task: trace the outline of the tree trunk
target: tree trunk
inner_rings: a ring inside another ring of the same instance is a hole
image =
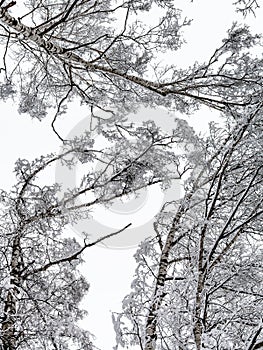
[[[201,233],[200,240],[199,248],[198,267],[198,277],[196,294],[195,305],[195,323],[193,333],[194,331],[194,336],[197,350],[201,350],[202,339],[203,327],[201,316],[201,312],[202,294],[204,286],[204,281],[203,260],[204,240],[205,238],[206,224]]]
[[[21,259],[21,255],[20,236],[21,235],[17,234],[13,242],[10,266],[11,267],[10,276],[10,286],[8,286],[8,291],[4,303],[4,314],[2,323],[1,327],[2,331],[2,338],[3,350],[15,350],[17,346],[17,342],[16,329],[15,325],[16,323],[17,303],[19,291],[18,287],[20,286],[20,279]]]
[[[191,192],[186,198],[187,200],[181,206],[178,210],[176,216],[174,217],[172,225],[169,232],[164,246],[162,251],[161,256],[157,278],[156,285],[153,297],[153,302],[150,308],[148,316],[146,322],[146,332],[144,350],[155,350],[156,347],[157,333],[156,331],[157,323],[158,312],[161,306],[163,300],[166,294],[164,293],[163,289],[167,275],[167,271],[169,259],[169,255],[171,250],[175,243],[183,238],[183,236],[179,236],[175,241],[176,226],[177,226],[182,216],[185,212],[187,202],[191,198],[192,194]]]

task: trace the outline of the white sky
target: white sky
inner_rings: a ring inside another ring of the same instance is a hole
[[[120,310],[121,301],[128,292],[135,268],[135,264],[132,257],[136,249],[117,250],[107,249],[100,247],[95,247],[88,250],[85,255],[86,263],[81,268],[91,285],[89,292],[83,303],[89,312],[89,317],[82,324],[97,336],[97,340],[95,344],[103,350],[112,349],[115,337],[111,321],[111,312]],[[31,159],[58,150],[61,143],[52,132],[50,125],[52,116],[41,122],[36,121],[25,115],[18,115],[16,108],[11,101],[5,103],[0,102],[1,131],[0,144],[0,153],[2,166],[0,187],[7,190],[14,182],[13,169],[14,163],[18,157]],[[192,3],[184,0],[177,0],[178,7],[183,6],[186,17],[194,19],[191,26],[185,29],[185,37],[188,42],[181,51],[170,57],[171,61],[179,65],[186,66],[197,60],[206,59],[220,43],[226,31],[237,16],[231,4],[232,0],[196,0]],[[87,112],[74,104],[69,110],[67,114],[57,125],[65,135],[72,129],[77,122],[86,117]],[[196,116],[190,118],[190,123],[199,131],[204,131],[207,120],[213,119],[215,115],[210,115],[204,110],[200,110]],[[263,12],[261,7],[257,14],[257,18],[250,16],[246,21],[258,32],[262,31]],[[55,175],[51,173],[49,178],[54,179]]]

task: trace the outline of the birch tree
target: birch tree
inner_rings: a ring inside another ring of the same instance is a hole
[[[140,189],[159,183],[167,187],[171,178],[180,176],[173,164],[179,164],[179,158],[169,148],[183,140],[183,131],[180,136],[173,134],[164,136],[152,122],[148,122],[144,127],[136,128],[128,124],[103,132],[110,142],[107,148],[94,148],[94,141],[89,133],[68,141],[60,154],[53,154],[30,161],[20,159],[16,162],[15,171],[17,182],[10,192],[1,191],[0,279],[1,283],[0,315],[0,346],[2,350],[35,349],[85,349],[89,350],[94,349],[91,335],[78,327],[77,322],[87,314],[79,308],[79,304],[89,287],[88,283],[78,270],[79,264],[83,261],[81,255],[86,249],[116,234],[119,234],[133,224],[128,222],[125,226],[93,242],[89,241],[89,231],[83,233],[83,243],[64,234],[69,223],[90,217],[93,206],[97,204],[110,205],[114,200],[130,193],[137,193]],[[66,166],[72,166],[81,161],[89,170],[94,161],[100,164],[97,171],[88,171],[74,188],[61,193],[60,184],[42,185],[39,179],[45,170],[60,161]],[[124,128],[131,138],[124,137]],[[81,203],[76,201],[81,197]]]
[[[262,319],[263,303],[262,284],[263,280],[262,255],[262,104],[255,109],[248,108],[245,115],[229,115],[224,129],[212,124],[210,130],[210,137],[199,142],[199,156],[190,160],[199,163],[199,172],[188,178],[185,184],[185,197],[180,201],[166,204],[155,222],[156,237],[143,242],[135,256],[137,263],[136,278],[132,284],[132,292],[123,300],[123,313],[115,314],[113,318],[117,335],[117,343],[127,347],[136,344],[143,350],[194,349],[258,349],[262,347]]]
[[[67,102],[78,96],[92,111],[95,107],[106,111],[113,117],[113,105],[115,109],[115,118],[119,118],[140,105],[152,106],[161,105],[182,112],[188,113],[203,105],[223,111],[241,109],[245,106],[256,104],[261,97],[262,85],[262,58],[253,55],[253,48],[261,45],[260,35],[251,35],[248,27],[233,23],[221,45],[213,52],[206,62],[196,63],[187,69],[181,69],[175,64],[160,64],[156,56],[157,52],[161,53],[178,51],[183,43],[182,29],[190,23],[175,6],[174,2],[169,0],[161,1],[154,0],[141,2],[141,0],[123,1],[78,0],[55,2],[48,0],[44,1],[32,1],[28,0],[19,7],[15,2],[0,1],[1,42],[5,46],[1,70],[3,78],[1,89],[4,96],[16,91],[20,96],[20,113],[28,113],[34,118],[44,119],[50,106],[55,107],[57,111],[54,116],[53,127],[57,117],[66,108]],[[154,9],[160,15],[151,26],[144,23],[142,16],[148,14],[152,16]],[[258,3],[238,1],[236,6],[254,9]]]

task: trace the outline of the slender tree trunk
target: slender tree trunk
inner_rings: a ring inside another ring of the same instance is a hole
[[[8,291],[5,302],[4,313],[4,319],[2,322],[2,336],[3,350],[15,350],[16,348],[15,324],[16,304],[16,299],[14,295],[14,291],[13,289]]]
[[[202,340],[203,326],[201,316],[201,312],[202,294],[204,287],[204,273],[203,268],[204,246],[204,242],[206,229],[206,225],[205,225],[202,230],[200,237],[199,249],[198,264],[198,273],[197,286],[195,304],[195,323],[193,333],[194,331],[194,336],[197,350],[201,350],[202,344]]]
[[[163,289],[167,275],[168,266],[169,260],[169,255],[172,248],[176,242],[183,238],[183,236],[179,236],[175,241],[176,228],[181,218],[185,211],[185,204],[187,204],[192,195],[192,192],[186,199],[185,203],[179,208],[177,213],[174,219],[166,240],[165,244],[162,250],[157,278],[156,285],[153,297],[153,302],[150,308],[148,316],[146,322],[146,332],[144,350],[155,350],[156,346],[157,334],[156,330],[157,326],[157,322],[158,312],[161,306],[163,300],[165,296]]]
[[[2,323],[1,327],[2,331],[2,338],[3,350],[15,350],[17,346],[16,325],[17,302],[18,298],[20,281],[21,255],[20,236],[21,235],[17,234],[13,242],[10,266],[11,267],[10,276],[10,285],[5,299],[4,306],[4,314]]]

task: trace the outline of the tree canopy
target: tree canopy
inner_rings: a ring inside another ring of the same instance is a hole
[[[0,14],[2,43],[5,47],[2,70],[5,76],[1,89],[4,96],[16,91],[20,96],[19,112],[28,113],[34,118],[44,119],[50,106],[57,106],[57,116],[74,96],[79,96],[82,102],[92,109],[96,107],[113,113],[113,107],[119,111],[119,117],[140,105],[152,106],[161,105],[183,112],[191,112],[201,104],[224,111],[230,109],[234,110],[257,103],[262,91],[262,58],[254,57],[252,48],[262,44],[259,35],[252,35],[247,26],[234,23],[227,36],[206,62],[197,63],[187,69],[180,69],[174,63],[160,64],[157,57],[159,52],[173,52],[179,49],[183,41],[181,30],[192,22],[184,17],[172,0],[158,1],[119,1],[77,0],[60,2],[46,1],[27,1],[20,7],[14,2],[1,1]],[[237,1],[236,4],[241,11],[255,10],[258,5],[256,1]],[[152,16],[153,25],[144,24],[143,17],[148,13]],[[151,14],[153,10],[158,12],[158,19]],[[19,9],[19,16],[15,14]]]
[[[130,194],[139,195],[140,190],[159,184],[164,191],[173,185],[172,179],[181,179],[183,196],[164,203],[155,220],[149,237],[141,243],[135,256],[137,267],[130,294],[124,298],[122,312],[112,314],[117,346],[145,350],[218,350],[259,349],[263,347],[262,240],[262,105],[263,64],[261,35],[251,33],[248,26],[233,23],[222,43],[204,62],[197,62],[187,68],[179,68],[175,63],[158,61],[158,55],[177,52],[183,44],[183,28],[191,24],[173,0],[113,0],[109,1],[93,0],[27,0],[22,4],[1,0],[0,5],[0,41],[3,48],[0,88],[0,98],[4,100],[12,96],[16,98],[19,112],[41,120],[55,107],[52,128],[62,142],[62,150],[33,160],[18,159],[15,165],[16,182],[11,191],[0,191],[0,349],[5,350],[54,350],[95,349],[92,335],[77,324],[87,314],[79,305],[90,285],[79,271],[83,251],[132,227],[132,221],[93,241],[89,239],[89,230],[83,232],[82,241],[64,235],[68,224],[91,218],[94,205],[111,206],[115,200]],[[95,131],[107,140],[107,145],[97,147],[91,130],[83,130],[83,134],[67,140],[61,135],[55,124],[58,117],[66,111],[69,101],[80,100],[95,120]],[[87,171],[75,188],[63,189],[61,183],[41,184],[40,175],[57,163],[70,168],[79,163],[85,164]],[[176,112],[173,131],[165,132],[152,120],[136,125],[129,121],[129,114],[142,106],[153,108],[160,106]],[[210,123],[208,135],[198,135],[180,116],[197,110],[202,106],[220,113],[221,123]],[[256,14],[260,3],[254,0],[236,0],[233,5],[245,16]],[[152,16],[152,24],[145,20],[145,15]],[[97,111],[107,113],[104,120]],[[180,147],[181,153],[175,152],[175,147]],[[94,162],[100,165],[94,169]]]

